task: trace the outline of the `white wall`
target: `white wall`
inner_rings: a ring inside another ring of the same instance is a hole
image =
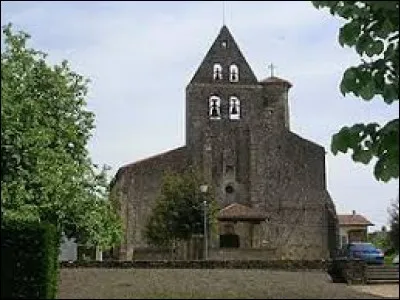
[[[59,261],[76,261],[78,256],[77,245],[74,238],[70,239],[67,239],[66,237],[63,237],[62,240],[60,247]]]
[[[61,242],[60,248],[59,261],[76,261],[78,258],[78,245],[75,241],[75,239],[76,238],[68,239],[64,236],[62,239],[62,244]],[[96,246],[96,255],[95,260],[100,261],[102,261],[102,252],[100,248]]]
[[[348,242],[348,232],[354,230],[364,230],[367,228],[364,226],[341,226],[339,227],[340,243],[340,248],[344,245],[342,244],[343,238],[341,237],[345,236],[346,242],[347,244]]]

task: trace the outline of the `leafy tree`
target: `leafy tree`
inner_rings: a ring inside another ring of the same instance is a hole
[[[389,233],[391,243],[394,248],[398,251],[399,251],[399,197],[397,197],[397,200],[393,202],[390,209],[389,208],[390,222],[391,229]]]
[[[381,97],[388,106],[399,99],[399,1],[311,1],[316,8],[329,8],[330,13],[344,18],[347,22],[340,30],[338,39],[341,46],[354,47],[361,59],[361,63],[357,66],[351,66],[344,73],[340,86],[340,90],[343,95],[350,93],[360,97],[367,102],[377,96]],[[353,150],[352,159],[357,162],[368,164],[373,157],[377,158],[374,168],[375,179],[386,182],[393,178],[399,178],[399,118],[387,121],[384,126],[374,122],[367,124],[362,123],[344,127],[332,137],[331,150],[335,155],[339,152],[346,153],[349,149]]]
[[[204,210],[203,201],[207,201],[207,227],[210,233],[215,225],[216,204],[212,195],[212,190],[205,193],[200,192],[200,185],[205,184],[194,170],[190,169],[182,174],[169,173],[164,176],[160,194],[156,201],[156,203],[145,229],[145,235],[149,243],[158,246],[162,246],[171,247],[177,240],[186,241],[190,239],[193,234],[203,234]]]
[[[388,232],[387,231],[385,226],[382,226],[381,230],[380,231],[376,231],[368,234],[368,240],[372,243],[377,247],[382,250],[386,253],[391,248],[391,244]]]
[[[111,246],[121,239],[121,223],[108,198],[106,167],[101,170],[91,162],[86,146],[93,128],[94,114],[85,109],[88,80],[71,70],[65,60],[59,65],[49,65],[46,61],[46,53],[26,47],[30,36],[23,32],[13,32],[12,25],[8,24],[2,28],[4,41],[1,53],[1,97],[2,101],[1,114],[1,192],[2,218],[11,220],[20,219],[37,220],[41,222],[49,222],[55,225],[60,233],[64,232],[68,237],[75,236],[82,242],[90,242],[104,247]]]

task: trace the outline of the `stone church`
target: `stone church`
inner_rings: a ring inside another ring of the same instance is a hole
[[[290,131],[290,122],[288,94],[292,84],[286,80],[273,76],[261,80],[257,79],[227,27],[223,26],[208,52],[186,88],[186,145],[170,151],[121,167],[112,182],[111,195],[117,202],[125,228],[124,241],[116,252],[120,260],[134,260],[136,251],[148,248],[143,231],[161,186],[164,171],[182,172],[190,163],[200,169],[207,183],[212,185],[219,207],[217,236],[210,240],[209,259],[326,259],[333,255],[337,244],[337,218],[333,202],[326,188],[325,165],[325,151],[323,147]],[[224,245],[224,239],[226,235],[237,236],[236,243]]]

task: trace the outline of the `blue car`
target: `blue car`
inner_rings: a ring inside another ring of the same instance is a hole
[[[350,243],[348,244],[346,249],[347,255],[349,258],[356,258],[364,260],[366,263],[375,264],[384,264],[384,252],[377,248],[372,244],[370,243],[364,243],[360,242],[358,243]]]

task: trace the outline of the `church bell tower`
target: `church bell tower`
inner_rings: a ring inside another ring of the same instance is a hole
[[[253,116],[253,111],[257,106],[262,93],[262,88],[227,27],[224,25],[193,77],[186,89],[186,143],[192,162],[201,169],[207,180],[217,187],[217,198],[223,206],[234,202],[245,203],[249,201],[248,187],[249,173],[249,151],[250,129]]]

